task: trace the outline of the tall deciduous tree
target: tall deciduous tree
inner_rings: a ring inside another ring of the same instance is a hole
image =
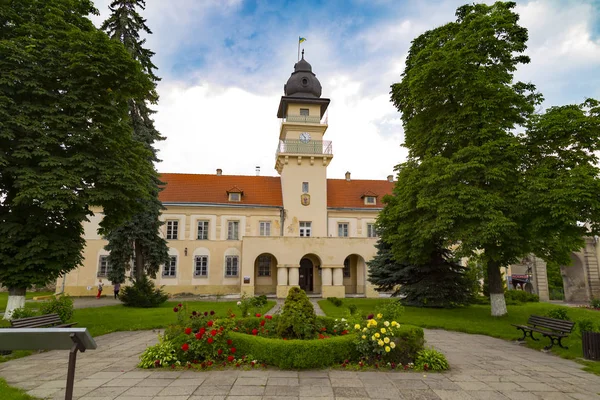
[[[597,103],[591,100],[582,105],[554,108],[541,115],[533,115],[542,98],[533,85],[514,81],[513,75],[518,65],[530,61],[524,53],[528,36],[527,30],[519,25],[514,2],[498,2],[490,6],[483,4],[466,5],[458,8],[455,21],[420,35],[412,43],[401,82],[392,86],[392,101],[402,114],[406,146],[409,150],[408,161],[398,166],[398,181],[394,191],[395,201],[389,203],[381,216],[382,238],[391,245],[395,257],[416,264],[423,263],[432,252],[432,243],[443,239],[443,246],[454,250],[458,256],[471,256],[477,253],[487,268],[493,316],[506,314],[500,267],[509,265],[532,252],[553,262],[568,262],[569,253],[582,247],[587,228],[577,222],[587,222],[592,233],[596,232],[600,206],[595,151],[598,146],[599,124]],[[515,135],[514,130],[524,128],[526,133]]]
[[[0,134],[0,283],[9,288],[9,303],[4,318],[9,318],[13,309],[24,305],[25,290],[32,286],[48,284],[81,264],[84,243],[82,223],[92,214],[90,206],[102,206],[104,215],[100,231],[103,235],[141,209],[138,199],[147,199],[151,176],[146,160],[152,153],[133,137],[128,117],[128,100],[143,98],[152,87],[152,83],[122,45],[111,40],[91,23],[87,15],[97,12],[89,0],[11,0],[0,3]]]
[[[105,248],[111,252],[107,260],[111,266],[109,277],[113,282],[124,282],[125,274],[133,258],[136,274],[136,279],[140,280],[145,273],[154,277],[160,266],[168,262],[168,249],[166,241],[158,234],[162,223],[159,218],[163,206],[158,198],[160,181],[153,167],[153,181],[150,188],[152,198],[142,201],[143,211],[137,214],[124,224],[111,232],[107,237],[109,243]],[[144,47],[146,39],[140,39],[140,32],[147,34],[152,33],[146,24],[146,20],[139,14],[138,9],[145,9],[145,0],[115,0],[110,4],[111,16],[102,24],[102,29],[106,31],[112,39],[120,41],[135,60],[139,61],[144,72],[154,84],[143,99],[130,99],[129,104],[129,115],[135,138],[146,146],[152,153],[152,157],[147,160],[151,164],[157,160],[154,143],[164,139],[156,129],[151,116],[156,112],[149,108],[148,103],[155,104],[158,100],[156,85],[159,79],[154,72],[156,68],[151,59],[155,53]]]

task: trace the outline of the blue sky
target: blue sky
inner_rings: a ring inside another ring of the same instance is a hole
[[[399,81],[411,40],[425,31],[453,20],[456,8],[467,1],[420,1],[355,0],[351,1],[147,0],[147,9],[143,14],[153,32],[146,43],[156,54],[154,59],[162,80],[158,88],[161,99],[157,107],[156,125],[167,140],[159,145],[162,161],[158,166],[161,172],[212,173],[221,167],[225,174],[253,175],[256,165],[261,166],[261,175],[275,175],[274,154],[277,144],[279,122],[276,117],[279,98],[296,61],[298,35],[308,39],[303,45],[306,57],[323,86],[323,96],[331,99],[328,130],[324,139],[333,141],[334,158],[328,170],[328,177],[341,179],[347,170],[356,178],[383,179],[406,157],[406,150],[400,147],[403,139],[399,115],[389,101],[390,84]],[[578,103],[589,97],[600,98],[600,2],[596,0],[562,1],[517,1],[522,26],[528,27],[530,36],[528,54],[533,61],[517,71],[517,79],[535,83],[546,99],[544,106]],[[99,24],[108,14],[108,0],[95,1],[102,16],[92,18]]]

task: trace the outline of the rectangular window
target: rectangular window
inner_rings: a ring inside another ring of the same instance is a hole
[[[198,228],[197,239],[200,240],[208,240],[208,235],[209,221],[198,221]]]
[[[233,201],[238,202],[241,200],[241,194],[239,193],[229,193],[229,201]]]
[[[202,256],[197,256],[195,257],[195,261],[194,276],[197,277],[207,277],[208,275],[208,256],[204,255],[200,255]]]
[[[350,264],[350,260],[348,259],[347,258],[344,262],[343,275],[344,278],[350,278],[351,276]]]
[[[176,275],[177,263],[177,256],[171,256],[170,255],[168,264],[165,265],[164,268],[162,276],[165,277],[175,277]]]
[[[302,193],[308,193],[309,191],[309,183],[307,182],[303,182],[302,185]]]
[[[226,256],[225,278],[226,277],[237,277],[238,275],[239,261],[239,257],[237,256]]]
[[[378,236],[377,235],[375,228],[375,224],[367,224],[367,237],[373,238]]]
[[[338,223],[338,237],[348,237],[348,223]]]
[[[229,221],[228,224],[228,240],[238,240],[239,236],[239,221]]]
[[[309,109],[301,108],[300,111],[300,115],[303,116],[309,116]]]
[[[111,270],[111,269],[108,262],[108,256],[100,256],[99,263],[98,271],[97,273],[97,277],[107,277]]]
[[[271,276],[271,256],[265,255],[263,255],[258,258],[258,276],[266,277]]]
[[[299,226],[300,237],[310,237],[311,235],[311,222],[301,222],[300,221]]]
[[[264,222],[260,222],[259,229],[259,235],[262,236],[270,236],[270,232],[271,224],[270,222],[262,221]]]
[[[167,220],[167,228],[166,239],[169,240],[176,240],[178,237],[178,220]]]
[[[376,204],[376,197],[372,196],[366,196],[365,199],[365,204],[369,204],[372,205]]]

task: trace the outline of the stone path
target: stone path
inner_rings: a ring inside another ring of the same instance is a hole
[[[358,372],[338,370],[310,371],[282,371],[274,369],[243,371],[235,370],[206,372],[141,370],[136,368],[139,354],[149,345],[156,343],[158,332],[150,331],[112,333],[96,338],[98,349],[78,355],[74,398],[81,400],[276,400],[383,399],[430,400],[471,399],[508,400],[599,399],[600,377],[583,372],[579,364],[508,342],[483,336],[436,330],[426,330],[427,343],[443,351],[449,359],[452,369],[444,374],[407,372]],[[0,375],[12,385],[26,389],[29,394],[42,398],[63,399],[67,368],[68,351],[51,351],[0,364]]]

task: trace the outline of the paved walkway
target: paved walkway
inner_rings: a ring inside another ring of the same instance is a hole
[[[234,370],[205,372],[140,370],[135,367],[140,353],[157,340],[157,332],[149,331],[113,333],[96,338],[98,350],[86,352],[78,356],[74,398],[82,400],[255,400],[404,399],[408,400],[467,399],[563,400],[574,399],[599,399],[600,377],[581,371],[579,364],[508,342],[483,336],[435,330],[426,330],[427,342],[447,354],[452,370],[442,374],[427,374],[412,372],[356,372],[339,370],[309,371],[282,371],[275,369],[244,371]],[[51,351],[0,364],[0,375],[12,385],[26,389],[29,394],[42,398],[63,399],[67,368],[68,351]]]

